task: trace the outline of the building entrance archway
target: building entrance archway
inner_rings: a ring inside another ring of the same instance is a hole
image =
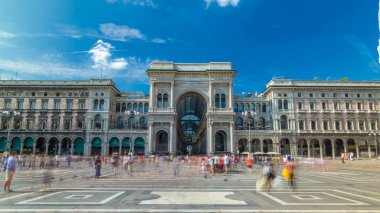
[[[206,115],[206,107],[207,105],[205,99],[200,95],[194,92],[189,92],[181,95],[176,104],[177,120],[177,151],[181,153],[188,154],[206,154],[206,138],[207,134],[206,127],[208,125],[200,125],[207,120]]]

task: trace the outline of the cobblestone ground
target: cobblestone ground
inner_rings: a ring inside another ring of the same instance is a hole
[[[25,168],[19,168],[12,185],[13,192],[7,193],[0,193],[0,212],[364,212],[380,212],[380,160],[363,160],[354,162],[346,162],[345,166],[338,161],[329,161],[324,164],[300,164],[296,177],[296,190],[292,191],[284,179],[280,180],[270,191],[266,190],[260,191],[256,190],[256,183],[260,178],[261,166],[255,165],[253,171],[249,172],[244,165],[236,165],[232,172],[212,175],[208,173],[206,178],[202,177],[199,164],[182,162],[179,167],[179,176],[173,176],[173,164],[167,162],[138,164],[133,164],[132,173],[127,173],[119,166],[117,173],[112,172],[109,164],[103,167],[101,179],[93,179],[94,169],[86,162],[73,163],[72,168],[67,168],[65,164],[49,171],[52,178],[50,186],[42,183],[47,171],[38,169],[32,172]],[[280,178],[282,168],[278,167],[277,173]],[[4,172],[0,177],[4,180]]]

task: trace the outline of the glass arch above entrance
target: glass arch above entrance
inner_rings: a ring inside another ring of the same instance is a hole
[[[176,107],[178,120],[177,121],[177,140],[177,150],[184,154],[206,154],[206,136],[205,125],[201,125],[206,121],[206,102],[203,97],[196,93],[186,93],[178,99]]]

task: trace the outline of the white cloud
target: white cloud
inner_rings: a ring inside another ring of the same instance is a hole
[[[3,38],[11,38],[16,37],[16,35],[8,32],[2,31],[0,31],[0,37]]]
[[[92,59],[94,64],[93,64],[92,68],[97,69],[97,68],[108,69],[114,69],[119,70],[124,69],[126,68],[128,64],[124,58],[119,58],[112,60],[111,59],[111,49],[115,48],[109,43],[102,41],[103,40],[98,40],[95,45],[92,49],[88,51],[91,55],[91,59]]]
[[[122,2],[125,4],[130,4],[135,6],[146,7],[150,7],[155,8],[157,7],[153,0],[120,0],[121,3]],[[119,0],[106,0],[107,3],[111,3],[112,4],[118,2],[119,2]]]
[[[163,44],[166,43],[166,40],[158,38],[155,38],[151,40],[151,42],[159,44]]]
[[[240,0],[204,0],[206,4],[206,8],[207,8],[214,2],[215,2],[221,7],[225,7],[230,5],[234,7],[237,7]]]
[[[122,41],[127,41],[131,39],[144,39],[145,36],[140,32],[140,30],[132,28],[126,25],[118,25],[111,23],[107,23],[103,24],[100,24],[99,28],[105,37],[111,40]]]

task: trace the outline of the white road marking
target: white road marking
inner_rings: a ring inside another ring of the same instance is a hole
[[[155,204],[153,205],[161,204],[174,205],[172,204],[179,205],[248,205],[245,201],[234,200],[226,198],[227,195],[234,195],[234,192],[184,192],[179,192],[155,191],[154,190],[151,194],[160,196],[160,198],[149,200],[144,200],[139,203],[140,205],[149,204]]]
[[[26,193],[14,196],[4,198],[0,199],[0,201],[3,201],[15,198],[28,195],[35,193],[33,192],[29,193]]]
[[[101,212],[99,213],[108,212],[158,212],[162,213],[173,212],[181,212],[204,213],[223,212],[244,213],[260,212],[269,213],[297,213],[301,212],[308,213],[332,213],[330,212],[339,213],[380,213],[380,210],[323,210],[317,209],[319,210],[285,210],[263,209],[225,209],[227,208],[219,209],[215,208],[211,209],[197,209],[193,208],[189,209],[149,209],[141,208],[119,209],[66,209],[58,208],[56,209],[0,209],[0,212],[59,212]]]

